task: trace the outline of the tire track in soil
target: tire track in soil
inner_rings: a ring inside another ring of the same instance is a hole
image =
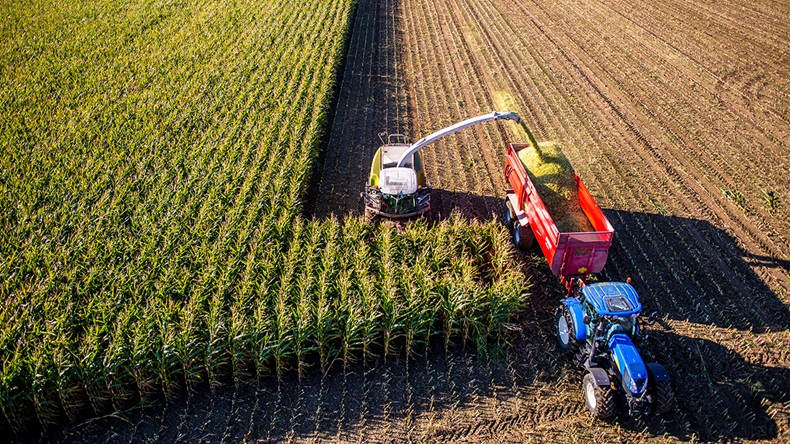
[[[776,237],[778,233],[765,229],[776,224],[767,223],[766,218],[748,202],[753,201],[760,203],[758,187],[754,190],[752,199],[737,202],[737,209],[721,191],[743,189],[744,182],[738,183],[730,178],[739,170],[766,171],[763,166],[756,164],[748,157],[739,156],[738,165],[733,165],[729,159],[738,157],[737,153],[728,142],[722,149],[732,151],[732,155],[717,154],[715,159],[711,159],[706,149],[690,151],[696,147],[723,145],[717,139],[726,140],[721,135],[725,131],[717,131],[701,141],[699,134],[688,134],[687,128],[704,128],[715,125],[715,121],[707,120],[696,123],[686,118],[687,123],[682,123],[679,117],[667,119],[663,116],[678,116],[677,108],[688,110],[683,113],[694,118],[705,115],[708,108],[700,108],[690,102],[677,106],[673,102],[673,106],[666,107],[656,112],[650,109],[655,106],[644,106],[642,122],[637,126],[649,128],[649,122],[658,122],[663,128],[663,137],[670,135],[676,140],[672,143],[662,144],[658,135],[650,136],[650,130],[644,134],[652,140],[651,144],[660,150],[664,146],[669,147],[670,157],[678,160],[678,165],[683,165],[685,173],[697,179],[708,192],[708,198],[716,202],[716,206],[729,209],[727,213],[732,221],[738,223],[756,239],[762,247],[773,253],[777,257],[782,258],[784,248],[780,245],[766,240],[768,235]],[[685,90],[685,82],[681,79],[672,80],[672,73],[667,72],[658,79],[667,78],[652,94],[646,91],[652,82],[647,79],[636,81],[624,81],[611,74],[622,71],[622,69],[605,69],[606,66],[618,67],[628,65],[622,61],[610,60],[598,64],[628,96],[635,97],[634,103],[651,103],[650,97],[672,97],[665,92],[675,90],[673,96],[678,97],[690,96],[694,92]],[[605,51],[595,51],[599,57],[621,59],[625,57],[619,54],[626,52],[613,49]],[[589,23],[586,29],[612,28],[596,23]],[[577,18],[571,21],[576,26],[580,26],[585,21],[580,13]],[[575,12],[572,8],[564,11],[562,17],[572,17]],[[579,40],[575,41],[581,48],[585,44]],[[580,32],[569,32],[568,35],[580,35]],[[640,46],[624,44],[623,48]],[[651,56],[643,56],[642,60],[650,60]],[[619,39],[612,36],[610,43]],[[596,16],[587,12],[586,17]],[[653,102],[664,102],[664,98],[659,100]],[[599,36],[599,40],[607,36]],[[749,219],[757,219],[753,223]],[[769,185],[768,189],[776,188]]]
[[[497,18],[490,18],[490,16],[487,20],[488,23],[498,23]],[[498,34],[500,35],[513,35],[512,33],[508,33],[507,31],[503,31]],[[647,256],[644,256],[644,259],[647,259]],[[478,15],[480,14],[475,14]]]
[[[666,173],[696,192],[697,196],[710,196],[718,205],[705,204],[701,198],[696,198],[698,204],[704,206],[708,212],[715,212],[717,218],[723,219],[732,224],[741,226],[744,232],[750,235],[765,250],[772,251],[775,257],[782,257],[782,253],[777,250],[761,236],[762,232],[751,223],[743,218],[738,218],[732,204],[722,200],[715,194],[708,192],[706,187],[699,181],[705,174],[699,174],[690,179],[685,171],[691,165],[682,163],[677,157],[680,153],[676,150],[672,153],[666,154],[659,148],[661,144],[650,142],[661,138],[651,132],[649,121],[632,112],[634,108],[622,106],[629,101],[624,98],[600,79],[610,77],[606,74],[600,75],[601,71],[606,72],[605,65],[589,62],[590,58],[585,50],[576,51],[576,56],[589,61],[573,61],[578,66],[585,66],[586,75],[593,86],[597,88],[605,99],[610,101],[612,106],[622,117],[633,131],[643,140],[644,146],[661,159],[665,165]],[[573,41],[573,35],[566,33],[562,34]],[[590,70],[589,67],[600,67],[596,70]],[[637,128],[644,128],[644,130],[637,130]],[[682,155],[679,159],[684,159]]]
[[[698,246],[698,247],[704,251],[705,247],[705,244],[703,243]],[[716,254],[712,252],[707,255],[711,257],[716,257]],[[716,282],[715,276],[714,278],[713,276],[714,282]],[[688,250],[689,252],[694,251],[692,250]],[[695,255],[691,255],[692,258]]]
[[[698,290],[702,288],[702,286],[700,285],[698,285]],[[686,251],[688,251],[692,249],[688,248],[687,247]],[[700,292],[699,294],[704,294],[704,292]],[[680,250],[680,251],[684,251],[685,250]],[[491,23],[491,22],[492,21],[488,22]],[[493,22],[495,22],[494,20]],[[721,290],[720,291],[721,293]]]
[[[362,0],[358,2],[343,79],[339,89],[339,96],[323,164],[320,168],[321,180],[311,200],[314,209],[313,214],[319,217],[328,217],[333,213],[341,217],[349,213],[362,214],[363,204],[359,193],[364,190],[373,156],[379,143],[377,134],[383,131],[394,133],[404,131],[406,127],[406,103],[399,80],[396,33],[393,10],[393,0],[381,2]]]
[[[702,243],[698,242],[698,247],[704,251],[705,244],[703,241]],[[709,257],[715,258],[718,256],[714,253],[716,252],[710,252],[712,253],[708,254]],[[721,278],[719,278],[714,277],[714,279],[718,279],[717,280]],[[726,275],[723,277],[728,277],[728,275]],[[694,237],[692,236],[691,236],[692,238]],[[694,234],[693,232],[692,235]]]
[[[696,295],[700,295],[704,294],[704,292],[702,284],[697,283],[697,290]],[[678,287],[681,288],[683,287],[683,282],[678,281]],[[488,22],[489,23],[496,23],[496,19]],[[646,260],[648,256],[643,254],[643,255]],[[670,266],[666,267],[671,270]],[[680,257],[684,256],[681,253]],[[637,140],[638,144],[639,140]],[[683,251],[685,250],[681,250],[679,251]],[[691,205],[688,206],[691,207]]]
[[[679,176],[675,175],[672,177],[676,178]],[[615,110],[617,110],[617,107],[614,107]],[[586,77],[590,77],[588,74]],[[644,136],[640,137],[643,138],[644,138]],[[603,96],[606,97],[606,95]],[[691,214],[693,214],[692,212]],[[578,63],[577,64],[578,66]],[[671,174],[671,171],[670,172]],[[698,199],[697,200],[698,202]]]
[[[442,28],[441,15],[433,3],[420,3],[413,5],[407,1],[402,9],[409,14],[407,20],[414,24],[414,31],[403,36],[407,43],[407,57],[410,61],[412,79],[409,83],[425,94],[421,98],[411,94],[414,90],[410,87],[410,100],[416,113],[410,119],[414,126],[413,133],[423,135],[477,114],[461,109],[471,101],[465,95],[465,102],[448,99],[454,97],[454,86],[466,84],[458,75],[462,70],[459,59],[462,54],[457,50],[451,55],[442,48],[455,48],[454,40],[448,38]],[[454,135],[436,142],[421,152],[429,180],[435,190],[433,208],[434,217],[442,218],[448,216],[452,209],[458,209],[467,215],[475,208],[481,194],[481,175],[477,168],[473,168],[473,152],[480,149],[478,143],[472,136],[479,133],[472,131],[462,131]],[[424,46],[424,40],[415,41],[413,36],[431,36],[430,44]],[[442,87],[424,88],[423,79],[430,79],[430,84]],[[417,53],[408,52],[412,48],[418,49]],[[461,87],[460,91],[469,91],[468,87]]]
[[[473,103],[477,109],[467,111],[468,115],[487,113],[496,108],[490,97],[490,84],[477,59],[477,54],[470,48],[466,31],[457,18],[457,13],[452,2],[440,3],[435,4],[439,17],[449,17],[441,22],[445,24],[444,33],[445,39],[453,39],[453,56],[462,63],[456,63],[456,74],[460,79],[458,89],[462,90],[468,104]],[[497,198],[505,186],[501,171],[504,164],[505,142],[502,135],[505,128],[512,123],[504,122],[477,126],[470,129],[470,133],[474,134],[477,145],[471,147],[472,162],[466,165],[466,169],[475,172],[482,169],[487,179],[478,190],[461,190],[492,197],[492,199],[473,202],[480,205],[480,210],[476,212],[477,217],[488,219],[493,214],[499,214],[501,203]]]

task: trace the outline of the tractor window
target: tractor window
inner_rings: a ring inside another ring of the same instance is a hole
[[[632,310],[631,306],[626,298],[622,296],[610,296],[604,298],[606,304],[609,311],[614,313],[621,312],[627,312]]]
[[[633,332],[634,323],[632,318],[630,317],[617,317],[615,321],[616,323],[622,327],[624,331],[629,332],[629,334]]]

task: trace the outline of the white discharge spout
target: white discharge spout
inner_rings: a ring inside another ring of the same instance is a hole
[[[397,167],[403,167],[407,159],[413,154],[425,146],[443,137],[454,133],[458,131],[478,124],[496,120],[512,120],[518,123],[522,122],[520,116],[513,112],[492,112],[494,113],[479,116],[462,121],[451,126],[440,130],[429,135],[419,140],[410,146],[408,150],[403,154],[398,162]]]

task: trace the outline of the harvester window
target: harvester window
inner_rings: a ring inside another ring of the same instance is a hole
[[[384,163],[382,169],[391,168],[397,167],[397,162],[390,162],[388,163]],[[413,168],[412,165],[412,163],[408,162],[404,164],[404,167],[409,168]]]

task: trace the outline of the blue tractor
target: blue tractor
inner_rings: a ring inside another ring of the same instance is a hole
[[[640,336],[639,315],[642,309],[636,291],[628,282],[602,282],[582,285],[572,293],[576,296],[563,299],[556,315],[556,323],[559,346],[566,353],[575,354],[588,371],[583,380],[583,390],[586,405],[594,417],[605,420],[611,418],[614,413],[615,394],[619,391],[624,394],[630,415],[635,416],[667,412],[673,409],[674,396],[666,370],[658,363],[645,364],[632,339]]]

